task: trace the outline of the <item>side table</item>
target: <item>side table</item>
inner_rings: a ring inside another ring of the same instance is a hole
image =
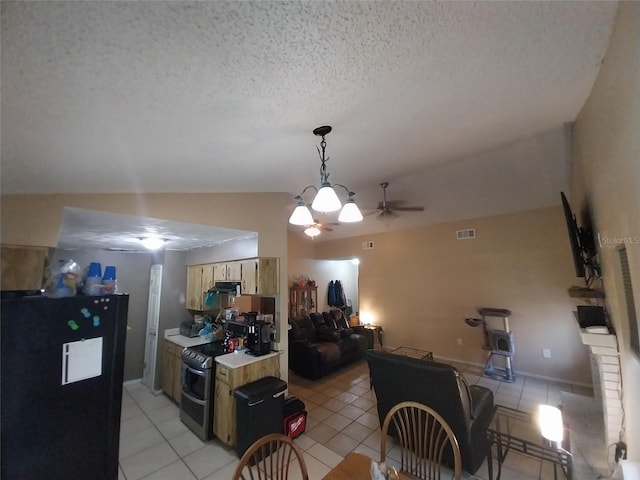
[[[375,346],[375,338],[376,336],[381,349],[383,346],[383,330],[381,326],[366,324],[368,325],[359,325],[352,327],[356,333],[363,335],[367,338],[368,344],[368,348],[373,349]]]

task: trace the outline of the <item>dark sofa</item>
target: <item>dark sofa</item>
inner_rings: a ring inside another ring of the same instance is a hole
[[[289,332],[289,368],[296,373],[311,379],[316,379],[329,373],[342,366],[362,358],[362,354],[368,348],[368,341],[363,335],[355,333],[349,326],[342,310],[333,310],[329,312],[315,313],[298,318],[290,318],[288,323],[292,326]]]
[[[495,412],[493,391],[480,386],[468,386],[462,375],[453,366],[448,364],[421,360],[382,351],[367,350],[364,355],[368,362],[373,386],[377,399],[377,408],[381,426],[390,408],[403,401],[415,401],[431,407],[442,416],[452,429],[459,443],[463,469],[470,474],[474,474],[486,458],[490,447],[486,432]]]

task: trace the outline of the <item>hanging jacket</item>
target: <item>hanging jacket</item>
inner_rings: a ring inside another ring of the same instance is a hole
[[[334,281],[330,281],[329,283],[327,297],[327,302],[329,306],[336,306],[338,301],[338,297],[336,295],[336,287]]]
[[[346,306],[346,297],[340,280],[336,280],[334,283],[336,299],[336,303],[335,306],[342,308]]]

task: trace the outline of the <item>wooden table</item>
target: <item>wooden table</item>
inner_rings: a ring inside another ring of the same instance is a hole
[[[323,478],[323,480],[371,480],[370,468],[372,459],[365,455],[353,452],[347,455],[342,461]],[[411,480],[415,478],[403,473],[399,473],[399,480]]]

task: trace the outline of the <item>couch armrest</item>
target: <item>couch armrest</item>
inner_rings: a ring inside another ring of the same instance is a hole
[[[321,355],[316,345],[306,340],[295,340],[289,342],[289,368],[299,374],[313,379],[319,377],[321,373]]]
[[[328,328],[323,329],[317,329],[317,337],[319,341],[338,342],[342,337],[340,331]]]

